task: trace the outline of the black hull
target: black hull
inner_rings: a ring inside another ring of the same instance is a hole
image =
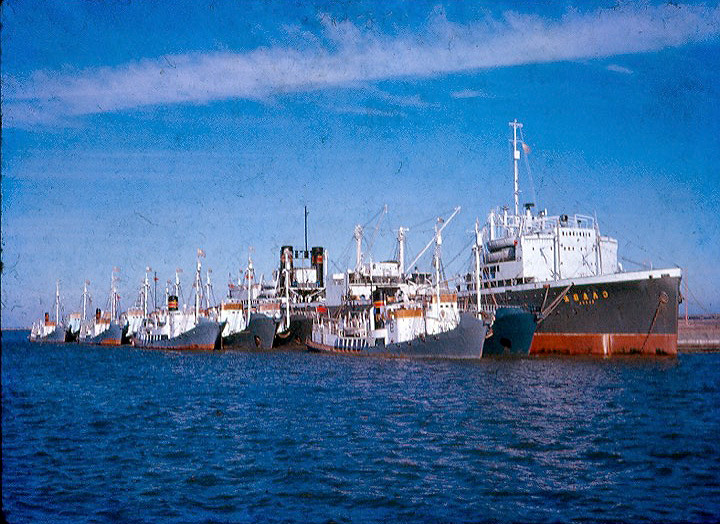
[[[247,329],[222,338],[223,348],[228,349],[259,350],[263,350],[272,349],[277,325],[273,318],[262,315],[258,315],[252,314]]]
[[[568,283],[550,283],[547,288],[540,285],[533,289],[508,288],[494,294],[494,300],[500,306],[519,306],[539,315],[540,319],[531,348],[531,353],[600,354],[608,355],[618,353],[677,354],[677,338],[680,277],[656,271],[651,274],[639,274],[637,278],[611,279],[599,283],[596,279],[581,279]]]
[[[290,326],[288,330],[275,334],[274,347],[293,346],[303,346],[311,339],[312,333],[312,327],[313,323],[312,318],[300,315],[291,315],[290,320]]]
[[[128,333],[129,326],[127,323],[123,326],[121,340],[121,345],[127,345],[132,344],[133,340],[134,337]]]
[[[536,315],[521,308],[513,308],[503,307],[497,309],[492,327],[492,335],[485,340],[483,356],[525,356],[529,355],[534,333],[537,327]]]

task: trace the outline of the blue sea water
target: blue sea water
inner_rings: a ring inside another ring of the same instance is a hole
[[[227,352],[184,352],[29,344],[21,333],[2,333],[2,505],[8,522],[275,522],[682,521],[720,520],[720,354],[681,355],[677,358],[537,358],[472,361],[418,361],[311,354],[297,351],[259,353]]]

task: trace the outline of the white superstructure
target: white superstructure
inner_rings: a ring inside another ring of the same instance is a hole
[[[616,239],[601,235],[596,220],[591,216],[579,214],[549,216],[546,210],[533,214],[534,203],[525,204],[523,213],[519,210],[518,162],[521,157],[520,145],[527,147],[518,134],[523,125],[515,120],[509,124],[513,129],[514,198],[515,210],[513,214],[507,207],[492,209],[485,225],[478,233],[480,247],[483,288],[489,293],[494,288],[537,282],[556,281],[613,274],[623,270],[618,263]],[[475,289],[476,283],[467,282]]]

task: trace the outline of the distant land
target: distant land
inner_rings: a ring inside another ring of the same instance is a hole
[[[679,317],[678,328],[678,350],[682,352],[693,352],[720,351],[720,314],[708,314],[704,315],[693,315],[687,317],[687,322],[684,315]]]

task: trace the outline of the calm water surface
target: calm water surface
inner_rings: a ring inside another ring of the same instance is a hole
[[[593,359],[541,358],[476,361],[420,361],[346,357],[295,352],[259,353],[189,353],[68,346],[31,346],[21,334],[5,332],[2,341],[2,504],[8,522],[164,522],[551,521],[712,521],[720,518],[720,354],[683,355],[676,359]]]

